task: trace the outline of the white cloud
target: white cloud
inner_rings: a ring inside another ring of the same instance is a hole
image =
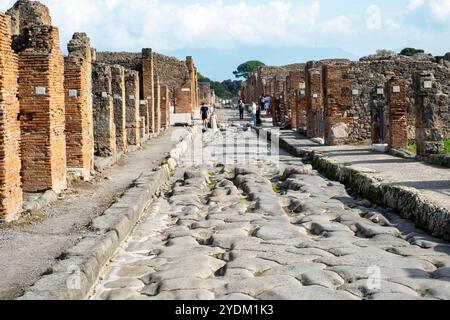
[[[408,11],[412,11],[418,9],[418,8],[423,6],[425,2],[424,0],[409,0],[407,7]]]
[[[322,25],[322,30],[328,34],[330,34],[351,35],[354,31],[352,27],[351,19],[345,15],[341,15],[326,22]]]
[[[435,19],[440,22],[447,22],[450,17],[450,0],[431,0],[433,1],[429,1],[429,6],[432,13]]]
[[[303,0],[300,4],[291,0],[276,0],[252,5],[244,0],[236,3],[231,3],[221,0],[215,0],[192,3],[179,2],[175,3],[162,0],[78,0],[74,1],[56,0],[40,0],[50,8],[53,22],[60,29],[62,42],[67,42],[73,33],[79,31],[87,32],[91,38],[94,46],[104,49],[118,50],[135,49],[142,47],[151,47],[165,51],[191,47],[196,48],[207,47],[223,49],[242,46],[270,44],[274,46],[291,46],[306,45],[323,34],[337,30],[348,31],[350,22],[348,18],[341,16],[329,21],[320,21],[320,0]],[[0,0],[0,11],[9,8],[16,1],[10,0]]]

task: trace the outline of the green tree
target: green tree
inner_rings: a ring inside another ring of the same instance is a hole
[[[376,56],[379,57],[388,57],[392,56],[396,54],[394,51],[383,49],[379,49],[378,51],[377,49]]]
[[[400,54],[406,56],[414,56],[416,54],[421,53],[425,53],[425,51],[421,49],[411,48],[406,48],[402,50]]]
[[[211,80],[211,79],[205,76],[204,76],[200,73],[198,73],[198,81],[201,82],[208,82],[211,84],[211,88],[214,89],[216,96],[223,99],[231,99],[237,96],[239,92],[241,85],[242,81],[238,80],[227,80],[220,82]]]
[[[241,78],[248,79],[250,73],[255,71],[258,67],[266,65],[263,63],[259,61],[253,60],[252,61],[248,61],[238,66],[237,70],[233,72],[236,78]]]

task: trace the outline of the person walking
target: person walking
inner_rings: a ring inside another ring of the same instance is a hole
[[[267,94],[266,96],[264,106],[265,112],[266,110],[266,115],[269,115],[270,113],[270,98]]]
[[[202,120],[203,129],[207,129],[208,123],[209,112],[209,108],[207,107],[205,103],[203,103],[201,109],[200,109]]]
[[[239,103],[238,107],[239,109],[240,120],[244,120],[244,116],[245,106],[242,100],[240,100]]]
[[[252,113],[253,127],[256,128],[257,126],[257,112],[258,108],[255,102],[253,102],[252,105]]]

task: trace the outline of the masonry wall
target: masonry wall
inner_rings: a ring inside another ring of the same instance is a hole
[[[354,124],[354,115],[351,111],[353,102],[352,99],[352,81],[345,76],[349,69],[348,65],[326,65],[323,69],[324,93],[324,131],[325,143],[328,145],[337,145],[346,144],[350,142],[349,136]]]
[[[170,119],[170,106],[171,102],[170,91],[168,87],[166,86],[161,86],[160,91],[161,89],[161,127],[166,128],[170,127],[171,122]]]
[[[59,42],[59,34],[56,27],[36,26],[23,29],[19,44],[15,47],[19,54],[19,96],[21,115],[21,144],[23,189],[27,192],[35,192],[52,189],[57,193],[67,188],[66,171],[65,106],[64,83],[64,59],[60,51]]]
[[[125,75],[125,85],[126,107],[126,131],[127,141],[129,145],[137,146],[140,145],[141,140],[140,125],[139,84],[139,75],[137,71],[126,70]]]
[[[146,119],[146,133],[151,133],[155,132],[155,117],[154,90],[154,72],[153,57],[153,53],[152,49],[142,49],[142,77],[143,95],[143,99],[148,101],[148,116]]]
[[[417,151],[419,155],[426,156],[440,153],[443,149],[443,139],[450,137],[450,89],[448,80],[448,76],[441,68],[440,70],[416,72],[414,82],[416,109],[416,129]]]
[[[20,110],[19,103],[17,98],[18,92],[18,57],[11,49],[11,41],[10,18],[0,12],[0,220],[8,222],[15,219],[22,209],[23,198],[21,186],[21,179],[20,172],[21,168],[20,151],[20,124],[18,117]]]
[[[95,154],[100,157],[116,157],[117,153],[116,140],[116,131],[114,119],[114,111],[112,91],[112,83],[111,67],[105,64],[95,63],[93,67],[92,79],[93,83],[93,103],[94,125],[94,136]]]
[[[75,34],[68,46],[69,56],[65,58],[64,62],[65,76],[64,86],[65,90],[66,122],[66,141],[67,163],[68,170],[79,172],[84,179],[88,180],[94,167],[93,163],[94,153],[93,110],[91,89],[92,91],[92,62],[90,42],[85,34]]]
[[[319,125],[317,120],[318,116],[318,112],[323,111],[323,95],[322,76],[322,72],[321,67],[314,68],[312,64],[308,64],[306,68],[306,89],[307,111],[307,135],[312,138],[317,136],[322,135],[319,131]]]
[[[393,77],[388,82],[386,89],[388,101],[389,125],[389,147],[393,149],[401,149],[407,147],[408,135],[408,110],[407,91],[406,81],[399,77]]]
[[[155,119],[155,133],[159,133],[161,129],[161,95],[159,77],[155,75],[154,82],[154,105],[155,111],[154,109]]]
[[[114,120],[116,131],[116,143],[117,151],[121,153],[126,153],[127,149],[126,122],[126,109],[125,82],[125,70],[122,66],[118,65],[112,65],[111,68],[111,75],[112,79],[111,84],[113,98],[114,114]]]

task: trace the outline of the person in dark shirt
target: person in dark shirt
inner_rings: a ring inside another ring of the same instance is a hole
[[[203,123],[203,127],[205,127],[206,128],[208,124],[209,110],[209,109],[204,102],[200,110]]]

